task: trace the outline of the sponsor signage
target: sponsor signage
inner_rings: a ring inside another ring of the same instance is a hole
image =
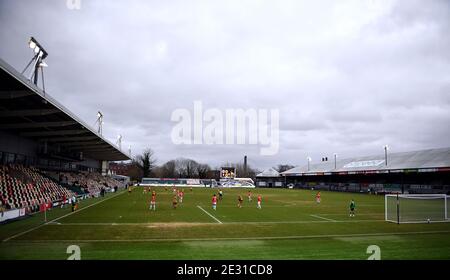
[[[384,163],[384,160],[371,160],[367,161],[361,161],[351,162],[345,165],[344,164],[344,168],[358,168],[371,167],[375,167],[380,165]]]
[[[419,169],[418,172],[435,172],[439,170],[435,168],[426,168],[424,169]]]
[[[3,215],[0,215],[0,222],[2,222],[8,220],[17,218],[25,215],[25,208],[21,208],[23,209],[17,209],[6,211],[3,212]]]

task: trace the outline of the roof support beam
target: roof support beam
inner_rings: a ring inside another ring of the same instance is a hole
[[[85,133],[89,132],[86,130],[62,130],[58,131],[47,131],[29,132],[25,132],[20,134],[21,136],[28,137],[32,137],[51,136],[70,135],[76,135]]]
[[[78,150],[89,153],[93,153],[98,154],[103,153],[108,154],[112,154],[116,152],[113,148],[108,149],[103,148],[89,149],[84,149],[82,148]]]
[[[71,150],[80,150],[84,151],[99,150],[106,150],[108,151],[113,148],[112,147],[108,145],[85,145],[87,146],[83,146],[67,147]]]
[[[98,137],[96,136],[82,136],[78,137],[63,137],[55,138],[41,139],[40,141],[58,142],[65,142],[76,141],[91,140],[98,139]]]
[[[39,116],[48,115],[62,112],[60,110],[55,108],[56,109],[38,109],[24,110],[4,111],[0,111],[0,117],[20,117]]]
[[[105,142],[97,141],[78,141],[74,142],[60,143],[59,145],[70,148],[76,146],[80,146],[78,147],[85,146],[91,146],[96,145],[105,144]]]
[[[27,123],[6,124],[0,124],[0,129],[16,129],[35,128],[56,127],[60,127],[74,125],[78,123],[75,121],[60,121],[58,122],[41,122],[31,123],[33,122]]]
[[[31,96],[33,92],[22,90],[19,91],[0,91],[0,99],[13,99],[22,97]]]
[[[106,161],[122,161],[128,160],[128,158],[124,156],[116,155],[90,155],[86,154],[86,157],[94,157],[99,160]]]

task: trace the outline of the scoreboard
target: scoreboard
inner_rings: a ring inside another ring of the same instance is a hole
[[[222,167],[221,170],[220,175],[221,179],[234,179],[236,176],[236,168],[232,167]]]

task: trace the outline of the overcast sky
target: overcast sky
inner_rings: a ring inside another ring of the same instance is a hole
[[[388,144],[393,152],[450,146],[450,1],[413,0],[395,1],[381,0],[329,1],[244,1],[115,1],[81,0],[81,9],[69,9],[65,0],[41,1],[0,0],[0,57],[21,72],[33,53],[26,44],[30,36],[34,36],[49,52],[45,74],[47,92],[89,124],[94,125],[97,111],[101,110],[105,116],[104,135],[113,142],[122,133],[125,151],[131,144],[133,155],[150,146],[155,152],[159,164],[176,157],[188,157],[216,166],[226,162],[238,162],[247,154],[251,165],[262,169],[282,163],[304,166],[308,155],[317,163],[323,155],[331,158],[334,152],[343,157],[383,154],[383,145]],[[202,101],[205,108],[279,109],[280,115],[280,147],[278,155],[261,156],[257,145],[174,145],[171,140],[171,113],[178,108],[192,109],[195,100]]]

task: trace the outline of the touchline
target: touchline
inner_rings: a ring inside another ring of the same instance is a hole
[[[261,155],[274,155],[278,153],[279,147],[279,109],[261,109],[249,108],[245,110],[241,108],[221,110],[217,108],[209,108],[204,111],[202,101],[194,101],[193,107],[193,111],[183,108],[179,108],[173,111],[171,115],[171,121],[175,123],[172,129],[171,136],[172,142],[177,145],[184,144],[205,144],[209,145],[218,144],[224,144],[228,145],[237,144],[242,144],[259,145]]]

